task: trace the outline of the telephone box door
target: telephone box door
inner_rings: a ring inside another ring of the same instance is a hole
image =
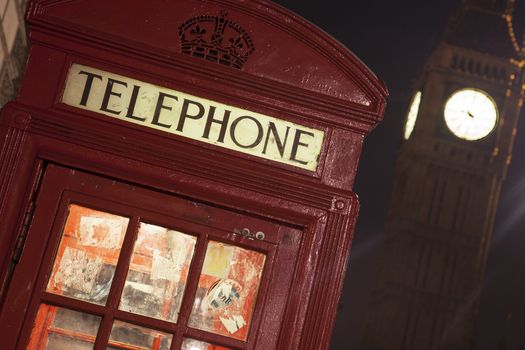
[[[6,349],[129,349],[173,350],[222,349],[274,349],[292,277],[302,231],[295,228],[191,200],[134,186],[121,182],[49,164],[42,179],[36,210],[13,284],[1,320],[13,330],[3,342]]]

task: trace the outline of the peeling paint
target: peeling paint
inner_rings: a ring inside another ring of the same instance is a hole
[[[153,255],[153,260],[151,274],[151,278],[155,280],[158,279],[162,279],[171,281],[177,283],[179,282],[181,275],[181,263],[172,259],[163,257],[158,250],[154,250]]]
[[[103,218],[87,216],[81,216],[80,221],[79,240],[82,245],[111,249],[120,249],[127,225],[127,220],[124,222],[120,219]]]
[[[227,318],[220,317],[221,322],[230,334],[233,334],[246,325],[246,323],[243,317],[239,315],[234,315],[233,317]]]
[[[103,265],[103,260],[97,256],[95,257],[89,256],[87,252],[77,249],[66,247],[61,260],[59,270],[55,276],[54,281],[56,286],[62,285],[65,287],[73,289],[90,295],[93,292],[97,276],[101,270]]]

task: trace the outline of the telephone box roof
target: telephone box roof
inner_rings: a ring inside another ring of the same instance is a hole
[[[163,0],[148,1],[132,0],[32,0],[29,5],[27,19],[31,27],[32,41],[39,40],[34,32],[52,33],[73,41],[100,47],[130,57],[135,57],[173,66],[192,66],[194,70],[204,70],[220,76],[235,76],[233,83],[247,84],[274,91],[281,89],[283,93],[307,100],[311,99],[327,106],[340,109],[343,113],[348,108],[362,111],[364,121],[372,127],[382,118],[387,91],[383,82],[343,45],[304,19],[277,5],[265,0],[236,1],[232,0],[179,0],[175,1]]]

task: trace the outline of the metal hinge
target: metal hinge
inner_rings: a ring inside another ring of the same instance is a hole
[[[20,260],[22,253],[26,240],[29,229],[30,228],[37,205],[36,204],[39,192],[42,179],[45,171],[45,167],[41,166],[38,172],[38,176],[33,186],[33,189],[31,197],[23,219],[22,227],[16,241],[13,253],[11,258],[13,265],[17,265]]]
[[[18,237],[15,246],[12,258],[12,262],[15,264],[18,264],[23,250],[29,229],[32,221],[36,206],[36,203],[33,201],[31,201],[25,214],[21,232]]]

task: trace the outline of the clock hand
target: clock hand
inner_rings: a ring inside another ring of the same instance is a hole
[[[469,111],[467,111],[467,115],[472,118],[474,118],[474,115]]]

